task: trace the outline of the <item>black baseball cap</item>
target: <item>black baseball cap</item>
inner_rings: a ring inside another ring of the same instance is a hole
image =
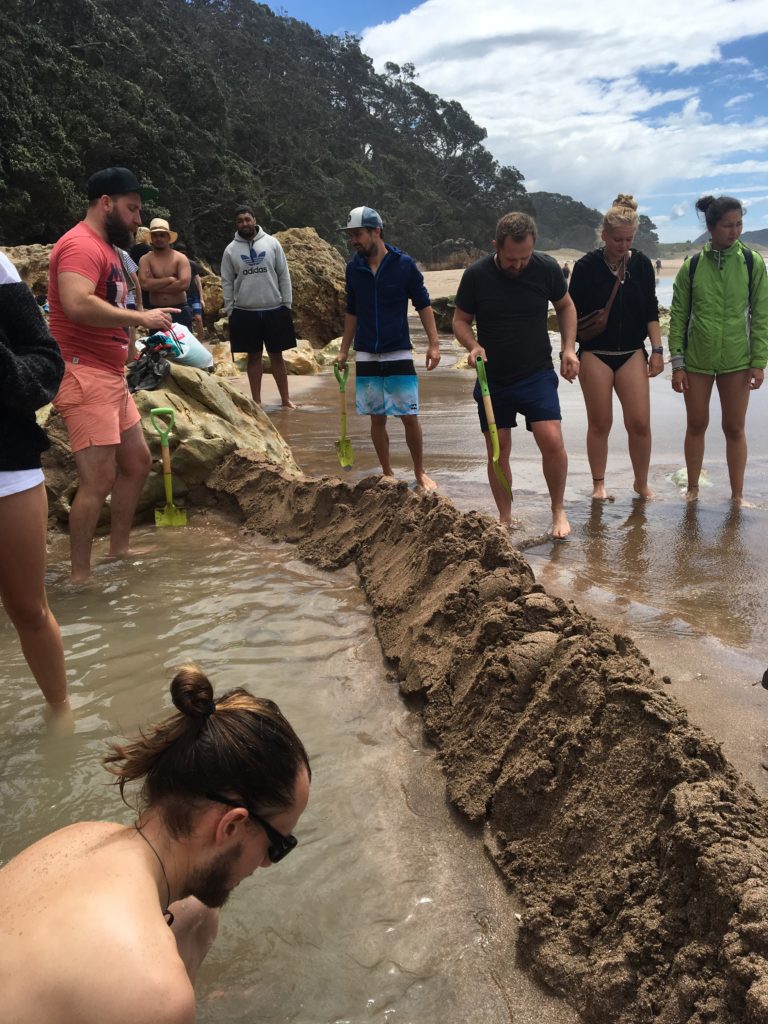
[[[120,195],[137,192],[143,200],[149,202],[158,199],[159,191],[151,186],[142,186],[134,174],[128,169],[124,167],[110,167],[99,171],[92,175],[87,184],[87,195],[89,200],[97,199],[104,195]]]

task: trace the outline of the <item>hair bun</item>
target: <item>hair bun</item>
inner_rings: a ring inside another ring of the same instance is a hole
[[[206,675],[197,665],[189,664],[183,666],[178,670],[171,683],[171,695],[174,706],[183,714],[198,719],[209,717],[213,709],[213,687]]]
[[[705,214],[711,205],[716,201],[714,196],[710,195],[706,195],[699,198],[695,204],[695,209]]]
[[[632,194],[618,194],[612,205],[615,207],[625,207],[633,210],[637,210],[638,205]]]

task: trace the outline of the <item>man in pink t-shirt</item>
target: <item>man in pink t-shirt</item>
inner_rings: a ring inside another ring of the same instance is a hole
[[[128,168],[111,167],[93,174],[88,183],[89,206],[85,219],[60,238],[51,254],[49,281],[50,328],[61,349],[67,368],[54,403],[66,424],[79,475],[78,490],[72,503],[69,521],[73,581],[87,580],[91,572],[91,551],[98,519],[107,496],[111,494],[110,555],[125,558],[129,553],[129,534],[136,506],[151,465],[151,457],[142,433],[139,413],[125,383],[124,370],[131,326],[143,326],[152,332],[170,329],[172,308],[163,308],[146,311],[126,310],[127,282],[116,247],[129,248],[133,231],[140,225],[142,200],[156,198],[157,190],[142,187]]]

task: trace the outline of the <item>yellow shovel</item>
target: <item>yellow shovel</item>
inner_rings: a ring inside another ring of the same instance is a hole
[[[163,475],[166,499],[166,504],[164,508],[155,510],[155,520],[156,526],[187,526],[187,518],[186,511],[177,507],[173,502],[173,495],[169,443],[168,438],[175,421],[174,409],[168,408],[152,408],[150,412],[150,419],[154,428],[160,437],[163,467]],[[162,417],[168,417],[169,423],[165,423]]]
[[[346,409],[346,384],[349,373],[349,365],[344,366],[344,371],[340,371],[338,365],[334,364],[334,373],[340,389],[341,437],[336,442],[336,448],[340,466],[347,471],[354,465],[354,455],[350,439],[346,435],[347,416]]]
[[[510,483],[499,463],[500,451],[498,433],[490,394],[487,381],[486,371],[482,358],[478,356],[476,360],[476,371],[492,444],[492,462],[495,475],[504,489],[511,497],[512,493]]]

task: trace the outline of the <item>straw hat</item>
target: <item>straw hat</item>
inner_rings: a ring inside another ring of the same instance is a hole
[[[162,218],[155,218],[150,222],[149,229],[150,235],[157,232],[164,232],[169,234],[170,238],[170,243],[173,244],[178,238],[178,234],[170,229],[168,221]]]

